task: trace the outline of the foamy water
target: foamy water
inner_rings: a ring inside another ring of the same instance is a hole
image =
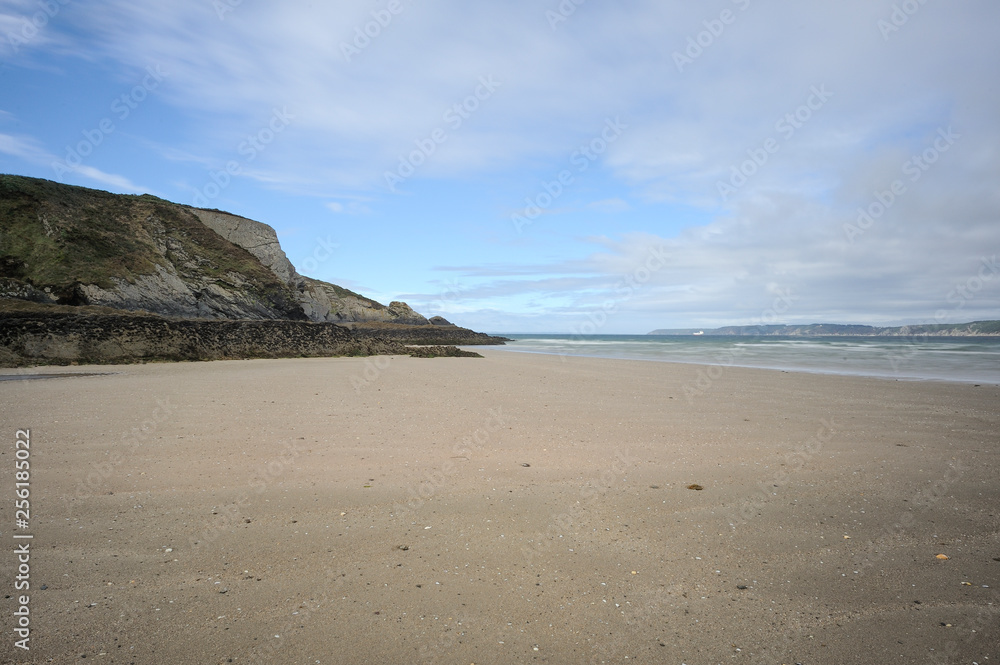
[[[906,379],[940,380],[1000,384],[1000,338],[955,338],[825,337],[809,338],[787,337],[598,335],[506,335],[514,341],[498,349],[516,352],[692,363]]]

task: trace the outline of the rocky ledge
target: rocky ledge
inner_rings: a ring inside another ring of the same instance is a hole
[[[356,331],[340,324],[279,320],[250,320],[242,321],[169,318],[151,314],[84,312],[69,307],[51,311],[9,309],[0,315],[0,367],[60,364],[118,364],[147,361],[211,360],[230,359],[380,355],[412,355],[417,357],[462,356],[482,357],[416,331],[405,338],[374,334],[372,330]],[[452,338],[461,344],[490,343],[470,340],[459,335]]]
[[[451,324],[445,325],[432,323],[424,325],[407,325],[396,323],[365,322],[359,323],[343,324],[348,328],[360,339],[383,339],[409,345],[501,345],[510,340],[504,337],[492,336],[485,333],[477,332]]]

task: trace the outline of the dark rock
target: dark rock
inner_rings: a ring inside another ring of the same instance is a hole
[[[56,306],[52,312],[40,311],[0,310],[0,366],[12,367],[45,364],[114,364],[156,360],[185,361],[229,359],[389,355],[413,355],[418,357],[471,356],[479,355],[451,346],[433,344],[429,346],[410,347],[403,339],[391,339],[368,332],[360,333],[339,324],[296,321],[227,321],[196,319],[176,319],[147,314],[114,313],[80,313],[74,308]]]
[[[498,345],[510,340],[504,337],[492,336],[456,326],[416,325],[406,325],[391,323],[368,322],[350,324],[350,329],[356,333],[359,338],[376,337],[411,345]]]

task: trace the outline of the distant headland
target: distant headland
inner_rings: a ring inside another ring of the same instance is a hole
[[[895,327],[878,327],[862,325],[831,324],[730,326],[711,329],[694,328],[680,329],[660,329],[652,331],[647,335],[674,336],[699,335],[712,336],[774,336],[805,337],[845,336],[858,337],[918,337],[923,336],[946,337],[1000,337],[1000,321],[991,320],[954,324],[926,324]]]

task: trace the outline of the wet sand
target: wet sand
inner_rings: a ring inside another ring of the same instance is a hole
[[[940,382],[910,382],[731,368],[533,355],[486,349],[485,358],[297,359],[33,369],[31,374],[113,372],[109,375],[0,382],[0,421],[6,426],[0,477],[13,497],[16,428],[31,428],[31,521],[30,568],[30,653],[14,648],[16,555],[0,559],[2,630],[0,662],[194,663],[755,663],[996,662],[1000,651],[1000,387]],[[9,501],[0,536],[11,553],[14,506]]]

